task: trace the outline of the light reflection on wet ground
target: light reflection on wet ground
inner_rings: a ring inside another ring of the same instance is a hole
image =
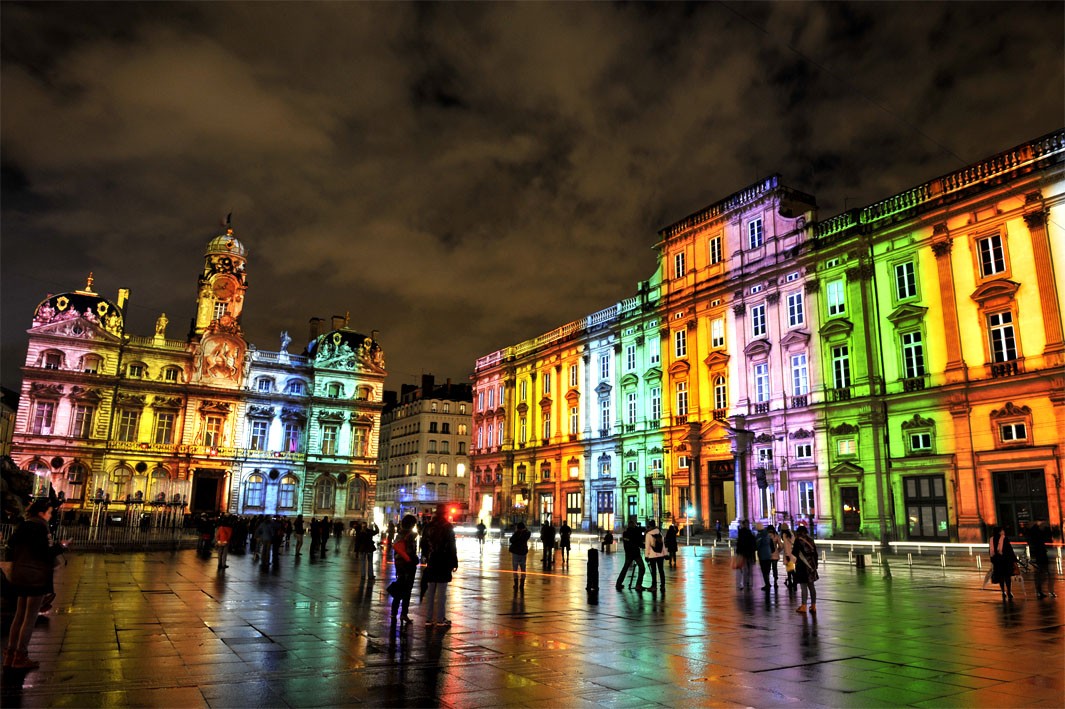
[[[2,706],[417,706],[477,707],[684,706],[1060,706],[1063,702],[1063,599],[1036,601],[1031,585],[1010,604],[1000,603],[997,591],[982,591],[975,572],[895,569],[892,580],[839,563],[828,563],[820,580],[817,616],[795,613],[799,601],[782,586],[768,591],[738,592],[726,558],[683,549],[678,569],[668,569],[665,595],[613,589],[623,556],[602,556],[598,595],[587,593],[586,548],[547,574],[532,556],[524,592],[514,592],[508,552],[493,544],[481,551],[472,540],[460,540],[460,569],[448,595],[449,629],[425,629],[421,609],[411,605],[417,622],[407,630],[391,625],[386,592],[392,569],[379,561],[376,582],[361,581],[351,556],[330,553],[325,562],[285,554],[277,568],[264,572],[248,557],[232,556],[224,574],[192,552],[76,556],[59,574],[57,608],[38,624],[30,653],[43,664],[35,673],[4,673]]]

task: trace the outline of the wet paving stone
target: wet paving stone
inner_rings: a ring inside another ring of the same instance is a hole
[[[600,592],[590,600],[580,550],[569,565],[530,575],[524,590],[515,593],[507,552],[460,540],[460,568],[448,592],[449,629],[426,628],[416,593],[411,608],[413,626],[392,625],[386,588],[392,568],[381,561],[375,582],[361,581],[353,561],[342,553],[312,564],[286,553],[277,568],[264,573],[246,556],[232,555],[224,573],[192,552],[73,556],[57,576],[59,599],[35,629],[31,651],[42,667],[30,673],[4,672],[1,701],[4,707],[73,706],[257,707],[697,707],[784,706],[1055,707],[1063,705],[1065,602],[1021,597],[1005,605],[976,572],[897,568],[889,580],[876,568],[860,571],[842,563],[828,563],[818,585],[818,614],[797,614],[798,599],[783,587],[749,593],[737,590],[727,556],[712,558],[707,550],[683,549],[678,569],[668,569],[665,595],[613,589],[623,556],[601,557]]]

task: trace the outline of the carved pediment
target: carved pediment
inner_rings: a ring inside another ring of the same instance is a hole
[[[333,410],[319,411],[317,417],[320,422],[332,422],[339,423],[343,422],[345,417],[343,411]]]
[[[152,406],[153,408],[176,409],[182,408],[183,404],[182,396],[168,396],[158,395],[153,398]]]
[[[730,355],[726,352],[721,350],[716,350],[711,352],[704,361],[707,367],[711,370],[722,369],[726,368],[730,359]]]
[[[662,370],[658,367],[651,367],[644,373],[643,377],[645,381],[650,382],[656,382],[661,380],[662,376]]]
[[[552,399],[548,396],[544,396],[539,402],[539,406],[542,408],[550,408],[552,404]]]
[[[144,407],[146,403],[146,395],[138,394],[133,394],[119,393],[115,399],[116,406],[123,407]]]
[[[631,476],[625,476],[621,481],[621,488],[634,488],[639,486],[639,481],[637,477]]]
[[[274,408],[272,406],[264,405],[257,405],[253,404],[248,406],[247,413],[246,415],[251,418],[273,418],[275,414]]]
[[[634,449],[630,449],[626,451],[625,450],[624,456],[628,458],[629,457],[638,457],[639,453]]]
[[[205,401],[200,404],[199,411],[204,414],[221,414],[225,415],[229,413],[231,409],[231,404],[226,402]]]
[[[619,380],[619,384],[622,388],[635,387],[638,383],[639,379],[635,374],[631,373],[627,373]]]
[[[1006,279],[999,279],[984,283],[977,287],[971,295],[971,299],[978,303],[983,308],[993,308],[1003,306],[1013,301],[1020,284]]]
[[[901,427],[903,429],[920,428],[925,428],[932,427],[935,423],[934,419],[924,418],[915,413],[913,417],[902,422]]]
[[[350,412],[349,421],[353,424],[363,426],[372,426],[374,422],[373,416],[367,413]]]
[[[849,319],[843,318],[838,318],[831,320],[820,329],[820,334],[823,339],[829,342],[839,341],[847,339],[853,330],[853,324]]]
[[[678,360],[671,365],[668,370],[671,377],[676,378],[686,378],[690,370],[690,364],[685,360]]]
[[[103,397],[103,392],[100,388],[87,387],[89,388],[73,385],[69,397],[72,399],[84,401],[100,401]]]
[[[814,436],[814,432],[807,429],[801,428],[788,434],[791,439],[808,439]]]
[[[897,308],[886,318],[892,322],[897,329],[903,329],[915,327],[921,324],[929,308],[910,304],[903,304]]]
[[[601,397],[605,397],[609,395],[612,389],[611,385],[606,382],[600,382],[600,384],[596,387],[594,391]]]
[[[1012,402],[1008,402],[1002,409],[991,410],[990,418],[1016,417],[1031,416],[1031,409],[1026,405],[1019,407],[1015,406]]]
[[[859,427],[848,423],[842,423],[834,427],[829,428],[829,432],[835,435],[844,435],[856,433],[859,431]]]
[[[308,414],[304,410],[291,407],[283,407],[280,417],[284,421],[293,421],[302,422],[306,420]]]
[[[570,404],[577,402],[580,398],[580,392],[575,388],[571,388],[566,392],[565,398]]]
[[[30,386],[30,396],[36,398],[57,398],[62,396],[64,391],[64,385],[52,383],[45,383],[33,382]]]
[[[829,470],[829,475],[834,478],[843,477],[859,477],[863,475],[865,471],[862,467],[849,462],[841,462]]]
[[[517,405],[516,410],[519,415],[525,415],[529,408],[526,402],[522,402]]]
[[[780,339],[781,346],[786,350],[798,350],[807,348],[810,338],[810,333],[802,329],[789,331],[785,336]]]
[[[98,322],[93,322],[81,317],[76,317],[71,319],[54,321],[39,325],[36,320],[31,330],[36,335],[53,335],[77,339],[90,340],[101,340],[116,343],[120,342],[120,338],[109,332]]]
[[[767,357],[771,349],[771,343],[765,339],[759,339],[751,342],[744,348],[745,355],[749,358],[756,358]]]
[[[768,443],[772,443],[774,439],[772,435],[768,433],[764,432],[755,437],[754,442],[763,444]]]

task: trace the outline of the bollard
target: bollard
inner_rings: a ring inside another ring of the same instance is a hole
[[[882,565],[882,558],[881,551],[877,549],[876,556],[876,561],[877,565]]]
[[[947,565],[947,556],[945,552],[945,551],[941,554],[940,558],[941,562],[941,567],[945,568]]]
[[[589,552],[587,564],[587,584],[586,588],[588,595],[588,601],[589,605],[598,605],[599,576],[599,551],[593,548]]]
[[[907,555],[908,559],[908,564],[911,568],[913,564],[913,557],[912,553],[908,553]]]
[[[848,563],[855,563],[855,558],[854,553],[852,548],[848,552]]]
[[[822,550],[821,558],[821,562],[823,563],[827,563],[827,552],[823,551]]]
[[[979,555],[976,556],[977,568],[978,570],[982,570],[982,557]]]
[[[859,554],[853,558],[855,558],[855,564],[856,568],[865,569],[865,554]]]

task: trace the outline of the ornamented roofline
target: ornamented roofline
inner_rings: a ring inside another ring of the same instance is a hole
[[[814,197],[780,185],[781,175],[773,174],[749,186],[662,229],[658,233],[663,240],[761,199],[774,190],[780,189],[782,196],[793,198],[813,205],[816,201]]]

